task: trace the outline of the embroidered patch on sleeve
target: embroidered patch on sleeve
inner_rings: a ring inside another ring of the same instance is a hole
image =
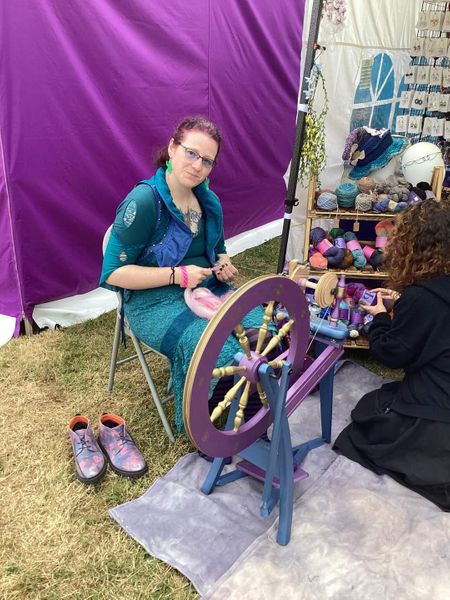
[[[136,216],[137,208],[135,200],[131,200],[128,204],[124,213],[123,220],[124,224],[126,227],[130,227],[134,221]]]

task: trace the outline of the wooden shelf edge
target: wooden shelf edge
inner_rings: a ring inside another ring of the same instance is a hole
[[[358,344],[357,341],[353,339],[346,339],[344,342],[343,347],[347,349],[362,349],[369,350],[369,341],[364,338],[356,338],[360,341],[359,342]]]
[[[313,277],[315,275],[321,275],[327,273],[333,273],[339,276],[344,274],[346,277],[367,278],[371,278],[382,279],[388,277],[387,273],[383,272],[370,271],[350,270],[344,270],[334,269],[330,268],[322,270],[317,270],[310,268],[310,277]]]
[[[341,220],[356,220],[361,221],[370,220],[374,220],[395,219],[396,215],[401,213],[386,213],[360,212],[352,212],[311,210],[307,212],[307,217],[312,219],[325,218],[335,218],[337,217]]]

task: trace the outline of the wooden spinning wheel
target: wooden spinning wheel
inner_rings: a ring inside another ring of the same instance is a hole
[[[204,453],[216,457],[224,457],[237,454],[261,436],[271,424],[273,418],[265,400],[265,393],[258,374],[258,368],[269,360],[265,356],[277,347],[279,340],[289,333],[290,337],[290,349],[269,363],[275,369],[282,366],[281,358],[292,364],[292,381],[296,379],[301,371],[309,337],[309,312],[305,297],[298,285],[289,278],[280,276],[262,276],[251,281],[241,287],[224,303],[205,329],[198,343],[190,364],[184,388],[183,413],[185,428],[193,443]],[[261,324],[255,351],[250,350],[247,337],[241,321],[248,312],[263,303],[267,305]],[[218,407],[210,417],[208,406],[211,380],[233,374],[238,381],[219,403]],[[238,365],[216,367],[216,361],[225,342],[234,330],[243,351]],[[282,304],[289,316],[289,320],[273,338],[265,338],[276,303]],[[227,430],[218,429],[212,420],[229,409],[233,399],[240,392],[239,405],[234,422],[234,427]],[[261,408],[249,422],[243,422],[243,411],[252,386],[257,388],[261,403]],[[296,396],[287,396],[286,408],[288,415],[295,409]]]

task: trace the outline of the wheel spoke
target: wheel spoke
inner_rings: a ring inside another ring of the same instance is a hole
[[[235,328],[235,332],[237,336],[243,350],[248,360],[252,360],[252,356],[250,350],[250,344],[246,334],[246,332],[242,324],[239,323]]]
[[[268,365],[274,369],[275,370],[283,368],[284,362],[283,360],[275,359],[273,360],[268,362]]]
[[[260,401],[263,406],[267,406],[268,402],[266,394],[262,385],[260,382],[257,382],[256,386]]]
[[[278,334],[272,338],[262,353],[262,356],[267,356],[289,332],[291,328],[295,321],[291,319],[280,329]]]
[[[247,405],[249,393],[251,382],[247,381],[246,385],[241,395],[239,402],[239,408],[236,414],[234,424],[234,432],[238,432],[239,428],[242,423],[244,419],[244,411]]]
[[[224,411],[228,408],[239,389],[240,389],[246,380],[243,376],[233,387],[229,389],[225,395],[223,400],[219,402],[217,406],[214,409],[210,417],[211,422],[213,422],[222,415]]]
[[[261,351],[263,343],[267,335],[268,329],[268,325],[272,318],[275,302],[271,300],[267,305],[263,318],[263,322],[259,330],[258,338],[255,353],[259,354]]]
[[[248,369],[244,366],[228,366],[224,367],[216,368],[212,371],[212,378],[219,378],[225,376],[233,376],[233,375],[245,372]]]

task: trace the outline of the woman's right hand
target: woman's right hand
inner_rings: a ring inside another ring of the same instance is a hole
[[[387,300],[396,301],[400,296],[401,295],[397,292],[388,288],[375,288],[370,290],[372,292],[376,293],[380,293],[383,300]]]
[[[188,277],[187,287],[192,288],[196,287],[212,274],[212,268],[205,268],[194,265],[185,265]],[[182,275],[180,270],[178,267],[178,284],[181,285],[182,283]]]

